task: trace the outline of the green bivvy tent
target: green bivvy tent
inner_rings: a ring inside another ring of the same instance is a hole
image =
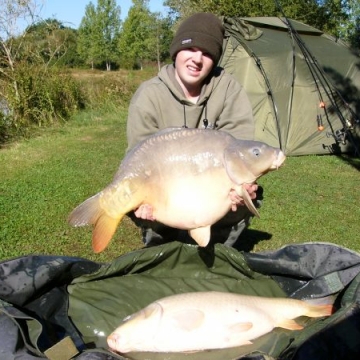
[[[288,155],[323,154],[345,152],[354,152],[359,156],[360,78],[360,58],[344,43],[312,27],[297,21],[275,17],[225,18],[223,20],[226,32],[226,41],[220,65],[235,76],[246,90],[252,103],[256,124],[256,139],[280,148]]]

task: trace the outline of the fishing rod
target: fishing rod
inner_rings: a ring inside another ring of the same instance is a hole
[[[327,120],[328,118],[327,110],[325,106],[325,102],[319,85],[319,81],[327,95],[331,102],[332,101],[324,85],[316,74],[309,60],[309,52],[302,40],[298,35],[296,31],[292,26],[289,20],[283,14],[286,21],[285,23],[288,27],[290,31],[290,35],[293,41],[297,43],[302,53],[303,53],[304,59],[307,65],[316,87],[320,102],[319,107],[323,109],[325,113]],[[318,129],[324,130],[323,129],[322,119],[321,115],[317,115],[317,119]],[[333,134],[335,131],[332,126],[331,122],[328,119],[328,124],[330,127]],[[338,116],[341,117],[342,115],[340,109],[337,108]],[[293,67],[295,65],[295,61],[294,63]]]
[[[340,92],[334,85],[330,83],[324,71],[320,65],[319,67],[317,60],[307,48],[300,38],[298,38],[307,54],[310,58],[315,68],[321,76],[323,82],[325,82],[326,88],[319,78],[319,80],[331,102],[332,106],[336,109],[336,112],[341,121],[344,128],[343,131],[339,130],[334,131],[330,125],[332,133],[326,135],[333,136],[336,140],[341,141],[345,146],[346,140],[346,133],[348,133],[353,145],[355,150],[355,154],[359,154],[359,149],[358,149],[351,130],[353,129],[354,125],[359,125],[360,121],[357,116],[353,110],[349,105]],[[337,102],[336,97],[340,100],[345,109],[349,112],[351,116],[351,120],[345,118]],[[324,101],[320,101],[320,107],[324,109],[327,119],[328,117],[326,107]],[[320,124],[321,126],[321,114],[320,116]]]
[[[316,82],[316,78],[314,74],[316,74],[319,81],[339,119],[343,125],[343,129],[336,130],[332,127],[330,122],[328,121],[331,131],[327,133],[327,136],[333,136],[336,141],[345,145],[347,136],[352,144],[356,155],[359,155],[359,151],[355,139],[353,138],[351,122],[345,118],[338,104],[336,97],[341,101],[343,106],[349,111],[351,109],[334,85],[331,85],[328,81],[326,75],[323,70],[318,64],[317,60],[315,58],[298,35],[296,35],[300,49],[301,48],[302,52],[314,79]],[[328,119],[327,109],[319,88],[317,84],[318,92],[320,97],[320,107],[324,110],[326,118]],[[317,118],[321,125],[321,116]],[[309,58],[311,59],[312,63],[310,64]],[[334,90],[337,92],[335,97]],[[316,70],[312,70],[314,66]]]
[[[303,55],[311,75],[315,83],[320,102],[320,107],[323,108],[332,133],[328,133],[327,136],[333,136],[336,142],[346,143],[346,136],[347,134],[354,148],[355,154],[359,154],[359,150],[353,137],[352,131],[352,126],[350,121],[344,118],[344,117],[335,98],[333,90],[335,89],[337,97],[342,101],[344,106],[351,114],[355,119],[356,123],[360,122],[351,108],[334,85],[331,86],[328,81],[322,68],[320,68],[316,59],[309,50],[285,14],[278,0],[274,0],[284,19],[283,21],[287,26],[290,32],[292,39],[294,39],[298,45]],[[338,117],[343,125],[343,129],[335,131],[330,123],[327,111],[320,87],[318,83],[321,85]],[[317,115],[318,127],[320,131],[323,128],[321,115]]]

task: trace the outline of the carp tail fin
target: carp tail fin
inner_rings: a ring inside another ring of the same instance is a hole
[[[303,326],[299,324],[295,321],[292,319],[284,319],[275,326],[290,330],[302,330],[303,328]]]
[[[98,253],[102,251],[106,248],[115,232],[118,225],[125,214],[120,214],[115,218],[108,215],[101,205],[100,200],[100,192],[86,200],[75,208],[70,214],[68,218],[68,223],[74,227],[78,227],[88,225],[94,225],[92,240],[92,246],[95,253]]]
[[[95,224],[92,237],[92,248],[95,253],[99,253],[103,251],[107,247],[115,232],[119,223],[123,216],[115,219],[109,216],[104,212],[100,216]]]
[[[308,305],[307,311],[305,314],[305,316],[312,317],[321,317],[330,316],[334,311],[334,306],[331,304],[325,304],[323,305]]]
[[[75,208],[70,214],[68,218],[68,223],[74,227],[78,227],[88,225],[95,224],[97,220],[101,214],[103,210],[100,206],[100,193],[99,193],[89,198]]]

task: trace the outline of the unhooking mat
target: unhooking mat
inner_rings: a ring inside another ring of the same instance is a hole
[[[309,243],[286,246],[276,251],[253,253],[240,252],[220,244],[207,248],[175,242],[128,253],[107,264],[101,264],[84,259],[58,256],[29,256],[13,259],[0,263],[0,360],[21,360],[47,358],[54,360],[83,359],[112,360],[116,359],[207,360],[247,359],[252,360],[279,359],[283,360],[358,359],[360,351],[360,255],[347,249],[325,243]],[[161,297],[177,293],[209,290],[223,291],[263,296],[302,298],[325,297],[336,293],[336,312],[328,318],[306,320],[305,329],[298,331],[277,329],[255,340],[253,344],[235,348],[181,354],[177,353],[131,353],[122,355],[109,352],[105,339],[120,323],[123,318]]]

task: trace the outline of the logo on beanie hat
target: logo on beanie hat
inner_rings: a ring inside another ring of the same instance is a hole
[[[192,43],[192,39],[191,38],[189,39],[185,39],[181,41],[182,46],[183,45],[187,44],[191,44]]]

